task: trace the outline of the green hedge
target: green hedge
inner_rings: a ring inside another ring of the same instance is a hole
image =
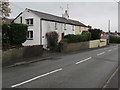
[[[11,29],[10,40],[12,41],[11,44],[14,45],[20,45],[26,41],[27,37],[26,38],[27,34],[27,25],[23,24],[11,23],[13,24],[10,24]]]
[[[3,23],[2,26],[2,39],[3,47],[14,45],[17,46],[21,46],[23,42],[24,43],[26,41],[27,31],[27,25],[23,24],[11,23],[12,24]]]
[[[89,29],[89,32],[91,32],[91,40],[94,40],[102,38],[101,37],[102,30],[98,29]]]
[[[8,46],[10,45],[10,24],[5,23],[3,24],[2,25],[2,45],[7,47]]]
[[[114,36],[110,36],[110,43],[120,43],[120,37]]]
[[[69,34],[63,37],[66,39],[67,39],[68,43],[73,43],[80,42],[89,41],[91,37],[91,33],[90,32],[86,32],[86,33],[80,35],[80,34],[75,35],[73,34]]]

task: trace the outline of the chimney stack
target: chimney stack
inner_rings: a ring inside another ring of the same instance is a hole
[[[66,9],[63,15],[62,13],[62,17],[68,19],[69,19],[68,11]]]

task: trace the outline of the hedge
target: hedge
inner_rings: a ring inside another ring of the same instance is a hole
[[[120,37],[114,36],[110,36],[109,39],[110,39],[110,43],[120,43]]]
[[[86,33],[80,35],[80,34],[75,35],[73,34],[69,34],[63,37],[66,39],[67,39],[68,43],[73,43],[80,42],[89,41],[91,37],[91,33],[90,32],[86,32]]]
[[[25,42],[27,37],[26,38],[27,34],[27,25],[23,24],[11,23],[12,24],[3,23],[2,26],[2,39],[3,47],[14,45],[17,46],[17,45],[21,46],[23,42],[24,43]]]
[[[101,38],[101,36],[102,30],[98,29],[89,29],[89,32],[91,32],[91,40],[96,40]]]
[[[14,45],[20,45],[26,41],[27,37],[26,38],[27,34],[27,25],[23,24],[19,24],[14,23],[10,24],[11,29],[10,40],[11,42],[12,40],[11,44]]]

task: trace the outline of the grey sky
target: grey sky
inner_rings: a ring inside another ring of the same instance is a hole
[[[69,14],[71,19],[79,20],[81,22],[87,25],[90,25],[94,27],[94,28],[98,28],[103,30],[106,31],[107,31],[108,25],[108,21],[110,18],[111,22],[111,31],[115,31],[118,30],[118,4],[115,2],[11,2],[10,5],[11,10],[12,8],[12,12],[10,16],[11,17],[15,17],[22,11],[26,8],[30,8],[31,9],[36,10],[47,13],[59,16],[63,13],[61,9],[60,10],[60,6],[64,8],[65,11],[67,4],[69,4]]]

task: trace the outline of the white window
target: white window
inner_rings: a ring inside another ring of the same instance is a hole
[[[72,29],[74,32],[74,26],[73,24]]]
[[[33,25],[33,19],[26,19],[26,24],[29,25]]]
[[[64,24],[64,30],[66,30],[66,24]]]
[[[28,41],[29,40],[33,40],[33,31],[28,31],[27,36]]]
[[[55,22],[55,30],[57,30],[57,22]]]

